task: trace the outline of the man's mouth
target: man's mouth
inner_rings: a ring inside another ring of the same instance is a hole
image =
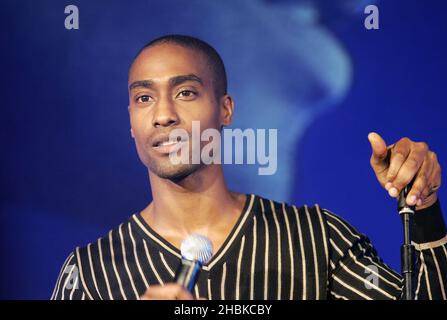
[[[167,154],[165,153],[170,153],[174,151],[179,150],[181,144],[185,143],[187,141],[181,140],[177,140],[169,139],[169,136],[165,136],[167,137],[162,137],[154,139],[152,146],[153,149],[160,153]]]
[[[173,145],[179,142],[175,141],[165,141],[163,142],[159,142],[154,145],[154,147],[165,146]]]

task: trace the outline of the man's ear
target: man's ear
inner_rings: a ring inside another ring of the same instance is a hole
[[[130,137],[135,138],[134,133],[132,128],[130,129],[131,135],[132,136]],[[130,105],[128,105],[128,111],[130,111]]]
[[[221,119],[221,126],[227,126],[231,125],[232,121],[232,118],[234,110],[234,102],[231,96],[227,95],[222,96],[220,101]]]

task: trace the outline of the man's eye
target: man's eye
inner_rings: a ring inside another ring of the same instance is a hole
[[[189,90],[181,90],[183,91],[179,92],[178,97],[192,98],[196,96],[197,94],[196,92]]]
[[[148,95],[143,95],[141,96],[140,96],[136,98],[136,102],[141,103],[149,102],[151,99],[152,98]]]

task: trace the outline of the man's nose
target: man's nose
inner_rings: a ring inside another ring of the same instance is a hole
[[[159,102],[155,107],[155,111],[153,117],[153,123],[152,123],[155,128],[160,127],[167,127],[172,126],[179,123],[179,119],[174,106],[173,102],[166,98],[159,101]]]

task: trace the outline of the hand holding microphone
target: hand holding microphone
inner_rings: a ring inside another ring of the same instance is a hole
[[[150,287],[140,299],[145,300],[194,300],[192,293],[199,276],[202,266],[210,260],[213,254],[212,244],[210,240],[204,236],[197,234],[191,234],[181,243],[181,251],[182,259],[174,278],[174,283],[170,283],[163,285],[154,285]]]

